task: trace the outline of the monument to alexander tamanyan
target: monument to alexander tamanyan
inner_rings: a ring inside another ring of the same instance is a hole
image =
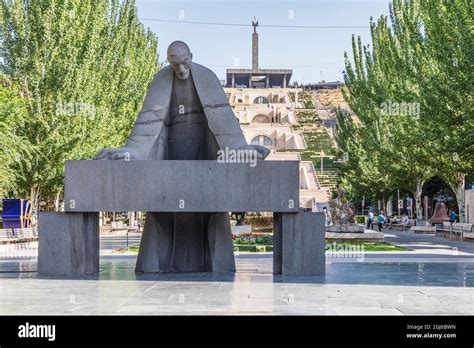
[[[262,146],[247,144],[218,79],[213,72],[202,66],[192,62],[192,54],[189,48],[184,42],[174,41],[167,50],[169,66],[162,69],[155,77],[147,94],[141,111],[124,148],[103,150],[95,159],[125,160],[215,160],[219,150],[253,150],[257,159],[264,159],[270,151]],[[148,212],[136,267],[138,272],[177,271],[212,271],[212,264],[208,246],[208,238],[218,238],[221,242],[224,263],[223,268],[230,271],[235,270],[229,218],[227,213],[190,213]],[[220,234],[212,237],[208,234]]]
[[[325,271],[324,217],[322,213],[305,212],[299,208],[299,161],[263,161],[270,151],[260,145],[248,145],[217,77],[208,69],[192,62],[192,55],[186,43],[175,41],[168,48],[169,66],[162,69],[153,80],[140,113],[124,147],[103,150],[96,156],[96,160],[65,161],[65,212],[40,212],[39,228],[38,273],[49,276],[81,276],[96,275],[100,270],[100,244],[99,211],[148,211],[136,265],[136,272],[234,272],[235,264],[228,212],[236,211],[274,212],[273,272],[277,275],[294,276],[323,275]],[[238,162],[222,160],[222,151],[235,154]]]

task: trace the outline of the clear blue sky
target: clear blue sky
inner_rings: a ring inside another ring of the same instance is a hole
[[[259,27],[259,66],[263,68],[293,68],[294,72],[292,81],[311,83],[320,81],[321,77],[327,81],[342,80],[343,60],[344,51],[351,51],[351,34],[361,35],[365,44],[370,41],[369,23],[370,15],[377,19],[381,14],[388,15],[388,0],[208,0],[186,0],[182,1],[164,0],[137,0],[139,17],[169,20],[250,24],[255,15],[260,25],[296,25],[365,26],[365,28],[321,29],[295,28],[269,28]],[[158,35],[159,41],[160,60],[166,60],[166,48],[173,40],[181,40],[187,42],[193,53],[194,61],[211,68],[222,80],[225,76],[225,69],[234,67],[235,57],[239,62],[239,68],[251,68],[251,39],[252,27],[205,25],[180,23],[158,22],[142,20],[145,26],[149,27]]]

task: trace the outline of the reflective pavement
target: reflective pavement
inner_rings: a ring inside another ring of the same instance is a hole
[[[28,248],[4,250],[0,247],[0,314],[114,314],[118,315],[131,314],[171,315],[176,314],[261,314],[344,315],[349,314],[376,315],[429,314],[474,314],[474,245],[426,236],[388,231],[390,241],[411,248],[408,252],[365,253],[357,255],[327,253],[327,274],[323,277],[282,277],[272,275],[272,255],[268,253],[257,254],[253,253],[236,255],[237,272],[233,274],[136,274],[134,270],[136,255],[112,253],[113,249],[126,245],[126,236],[116,236],[102,237],[101,250],[101,272],[97,276],[81,278],[52,278],[40,277],[36,272],[35,244],[31,242]],[[129,236],[129,245],[138,243],[140,236]]]

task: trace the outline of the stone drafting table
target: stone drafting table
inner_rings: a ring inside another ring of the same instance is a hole
[[[253,167],[246,163],[221,163],[210,160],[190,161],[180,160],[99,161],[87,160],[83,161],[67,161],[65,167],[65,212],[40,214],[39,225],[39,243],[38,270],[40,274],[60,276],[94,274],[99,272],[99,226],[98,215],[100,211],[195,212],[228,212],[237,211],[274,212],[274,274],[302,276],[315,275],[324,275],[325,268],[324,213],[303,212],[299,208],[299,161],[260,161]]]

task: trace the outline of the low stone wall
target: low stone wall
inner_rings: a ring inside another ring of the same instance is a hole
[[[457,231],[452,231],[451,236],[449,231],[441,230],[437,230],[435,235],[438,237],[442,237],[449,238],[452,240],[461,240],[461,232]],[[474,242],[474,232],[464,232],[462,239],[463,241]]]
[[[436,227],[434,226],[412,226],[410,230],[417,234],[435,234],[436,232]]]
[[[376,232],[371,230],[367,230],[362,233],[354,233],[326,232],[325,235],[326,240],[331,241],[350,242],[348,241],[365,242],[384,242],[384,233],[380,232]]]

